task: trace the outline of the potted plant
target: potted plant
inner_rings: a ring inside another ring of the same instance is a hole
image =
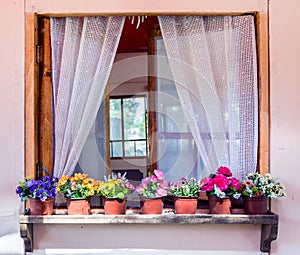
[[[53,214],[53,209],[54,199],[56,196],[56,188],[58,179],[50,176],[46,176],[39,180],[34,180],[31,178],[25,178],[23,182],[19,182],[19,186],[16,189],[16,194],[18,194],[22,201],[29,200],[30,210],[30,215],[49,215]]]
[[[91,196],[98,194],[99,185],[98,181],[94,180],[93,178],[89,178],[87,174],[79,173],[75,173],[75,175],[70,177],[65,175],[59,179],[57,188],[57,192],[64,194],[67,200],[68,214],[85,214],[83,215],[89,214],[90,210],[90,200]]]
[[[141,197],[141,202],[142,214],[160,214],[162,213],[163,205],[163,197],[167,195],[168,193],[169,184],[165,179],[164,173],[162,171],[158,170],[154,170],[152,174],[151,174],[147,177],[143,179],[142,178],[141,184],[136,187],[135,190]]]
[[[199,191],[200,193],[200,186],[196,179],[193,176],[189,179],[185,177],[183,177],[178,181],[170,184],[170,188],[169,193],[170,194],[174,197],[174,203],[175,213],[178,214],[194,214],[196,213]]]
[[[126,212],[126,200],[127,196],[135,187],[130,183],[126,177],[126,173],[122,176],[119,172],[117,175],[113,174],[107,177],[105,177],[105,181],[100,183],[99,188],[99,192],[104,198],[104,213],[107,214],[125,214]]]
[[[250,173],[244,181],[242,182],[241,191],[244,202],[245,208],[245,214],[266,214],[267,212],[268,198],[277,198],[281,197],[286,196],[285,189],[284,185],[280,181],[276,179],[269,173],[264,175],[257,173]]]
[[[205,178],[200,181],[200,190],[206,192],[207,196],[208,196],[209,202],[210,213],[219,214],[231,214],[231,198],[238,199],[241,195],[239,191],[241,185],[240,181],[236,178],[232,176],[232,173],[228,167],[222,166],[218,168],[215,174],[212,174]]]

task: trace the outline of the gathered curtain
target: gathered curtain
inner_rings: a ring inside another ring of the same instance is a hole
[[[162,16],[158,17],[167,56],[177,91],[183,110],[203,164],[203,168],[198,171],[197,176],[201,177],[214,172],[219,166],[224,165],[228,166],[236,177],[243,178],[250,172],[255,171],[257,163],[258,123],[257,67],[254,17],[250,15],[240,16]]]
[[[72,175],[88,135],[97,115],[114,60],[120,37],[123,28],[125,17],[65,17],[63,18],[51,18],[52,71],[53,87],[54,140],[54,175],[60,177],[63,175]]]

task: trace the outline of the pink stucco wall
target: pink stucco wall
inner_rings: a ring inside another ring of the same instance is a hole
[[[271,156],[270,160],[271,172],[282,180],[286,185],[288,196],[281,200],[273,202],[273,208],[280,213],[280,224],[278,241],[273,243],[273,250],[272,254],[296,254],[299,252],[300,220],[296,212],[300,210],[299,181],[300,174],[299,170],[300,140],[300,120],[299,116],[300,106],[300,77],[299,72],[300,46],[300,28],[299,23],[300,19],[298,11],[300,5],[300,1],[290,0],[285,1],[273,0],[270,3],[270,69],[271,123]]]
[[[18,212],[20,203],[14,192],[16,184],[22,177],[24,173],[24,12],[59,13],[69,12],[73,13],[118,12],[122,11],[136,13],[146,9],[150,12],[195,12],[206,8],[213,13],[215,9],[234,12],[238,6],[237,2],[247,2],[247,9],[253,9],[257,5],[265,6],[266,0],[247,1],[187,0],[186,1],[172,0],[155,1],[135,0],[122,1],[118,0],[103,1],[93,0],[51,0],[30,0],[24,1],[2,0],[0,4],[0,30],[1,34],[0,47],[0,67],[1,72],[0,83],[1,92],[0,109],[1,122],[0,129],[0,161],[1,165],[0,194],[0,236],[6,233],[17,231],[18,220],[14,215]],[[298,69],[300,37],[300,15],[296,12],[300,6],[300,2],[296,0],[270,0],[270,88],[271,110],[271,153],[270,158],[271,172],[282,180],[286,184],[288,197],[277,201],[273,201],[273,210],[280,214],[280,223],[278,240],[272,243],[272,254],[297,254],[299,249],[300,223],[298,212],[300,208],[298,181],[300,174],[297,160],[300,154],[300,120],[299,116],[300,104],[300,78]],[[93,248],[93,238],[97,248],[139,248],[172,250],[172,244],[176,244],[174,250],[187,249],[187,242],[190,238],[193,242],[191,250],[199,250],[198,254],[208,254],[206,250],[211,250],[218,254],[222,254],[227,250],[232,254],[259,254],[259,246],[260,232],[258,226],[234,226],[229,228],[225,226],[166,226],[156,227],[131,225],[127,228],[123,226],[107,226],[103,228],[90,227],[82,236],[82,229],[74,226],[60,228],[57,236],[57,230],[43,226],[37,228],[36,248],[41,249],[49,247],[63,248],[62,237],[67,241],[67,245],[72,245],[71,233],[76,232],[85,242],[86,247]],[[11,221],[7,222],[1,215],[11,213]],[[155,241],[150,244],[147,239],[150,235],[154,235]],[[182,239],[186,242],[182,246],[177,243]],[[4,247],[0,247],[0,253]],[[6,225],[2,225],[5,220]]]
[[[17,180],[24,175],[24,5],[22,2],[18,3],[11,1],[2,1],[0,5],[0,14],[1,18],[0,27],[1,38],[0,43],[0,99],[0,114],[1,118],[0,133],[0,170],[1,174],[0,183],[0,227],[0,236],[8,226],[2,225],[1,216],[3,214],[12,216],[19,211],[19,200],[14,194],[15,185]],[[9,231],[18,231],[17,220],[11,227]]]

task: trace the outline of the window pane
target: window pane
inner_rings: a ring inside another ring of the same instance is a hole
[[[122,140],[122,123],[121,104],[121,99],[110,99],[110,140]]]
[[[122,144],[122,142],[111,142],[110,145],[110,157],[122,157],[123,153]]]
[[[125,147],[125,157],[134,157],[135,155],[135,142],[133,141],[128,141],[124,143]]]
[[[145,129],[145,97],[139,97],[135,98],[129,98],[123,99],[123,103],[124,125],[124,136],[125,140],[141,139],[145,139],[146,138]]]
[[[136,156],[145,156],[147,155],[146,150],[146,141],[136,141]]]

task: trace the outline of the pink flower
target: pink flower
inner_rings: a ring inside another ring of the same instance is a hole
[[[236,190],[238,190],[239,189],[241,185],[239,180],[233,177],[231,179],[231,186]]]
[[[220,175],[216,175],[213,179],[213,183],[222,191],[226,191],[227,190],[230,183],[230,180],[225,176],[221,174]]]
[[[154,170],[154,172],[149,176],[142,179],[141,184],[134,189],[142,196],[151,198],[160,197],[166,196],[168,194],[169,186],[169,182],[165,181],[163,172],[159,170]]]
[[[158,181],[158,177],[155,175],[151,175],[151,182],[157,182]]]
[[[139,185],[134,189],[138,192],[142,192],[143,188],[143,186],[141,185]]]
[[[221,174],[229,177],[233,175],[232,174],[229,168],[222,166],[220,167],[219,167],[216,173],[217,174]]]
[[[165,176],[164,178],[164,173],[162,171],[158,170],[154,170],[154,173],[159,180],[164,180]]]
[[[135,186],[133,184],[129,183],[127,183],[127,188],[131,189],[132,190],[136,189],[135,188]]]
[[[143,179],[141,183],[143,186],[148,186],[149,180],[150,182],[150,177],[147,177]]]
[[[167,195],[167,190],[165,188],[159,187],[156,189],[156,197],[162,197]]]
[[[206,191],[212,191],[214,187],[214,183],[213,183],[212,179],[208,178],[203,178],[200,182],[200,184],[201,190]]]
[[[166,180],[161,180],[160,182],[160,186],[166,188],[170,185],[169,184]]]

